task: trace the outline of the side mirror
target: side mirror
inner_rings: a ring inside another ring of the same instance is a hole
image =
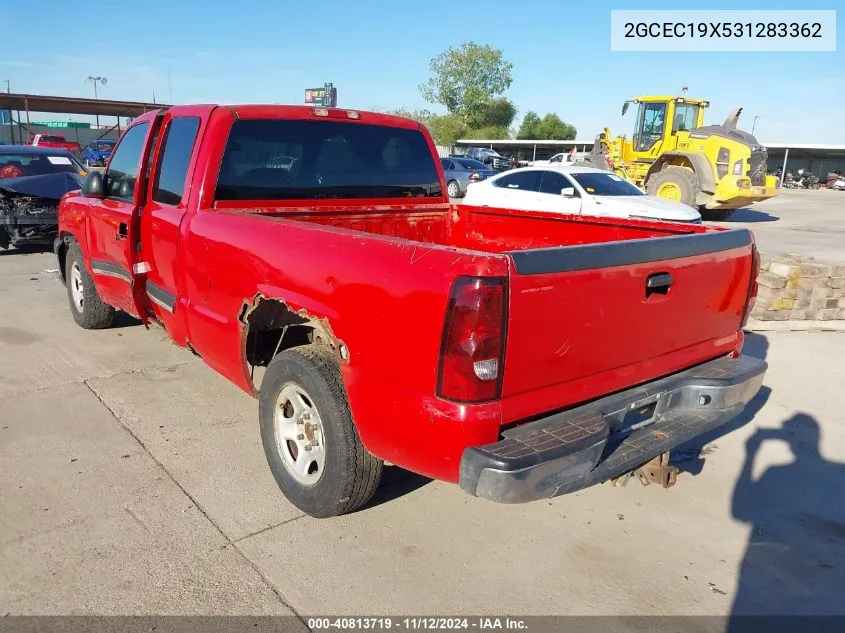
[[[623,116],[625,115],[627,111],[629,106],[629,102],[626,101],[623,105],[621,115]]]
[[[103,177],[102,173],[95,171],[90,171],[83,182],[81,189],[81,196],[93,198],[102,198],[104,194]]]
[[[118,196],[125,199],[132,199],[134,194],[135,184],[135,178],[124,177],[120,185]]]
[[[574,197],[575,195],[575,191],[574,187],[566,187],[561,190],[561,195],[565,197]]]

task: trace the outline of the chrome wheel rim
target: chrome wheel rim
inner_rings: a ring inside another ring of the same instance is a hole
[[[84,291],[82,273],[78,263],[74,262],[71,269],[70,282],[72,299],[74,306],[79,313],[82,313],[84,308]]]
[[[276,448],[283,465],[294,480],[303,486],[313,486],[321,479],[325,465],[326,453],[322,421],[312,398],[299,384],[289,382],[284,384],[279,392],[274,410],[274,433]]]
[[[456,183],[450,182],[447,186],[447,192],[450,197],[457,197],[459,193],[458,187]]]

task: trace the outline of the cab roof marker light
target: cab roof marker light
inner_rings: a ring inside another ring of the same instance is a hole
[[[356,119],[354,120],[360,119],[360,113],[356,111],[348,110],[347,113],[347,117],[350,119]]]
[[[324,117],[328,117],[329,113],[328,109],[324,108],[314,108],[312,112],[316,116]]]

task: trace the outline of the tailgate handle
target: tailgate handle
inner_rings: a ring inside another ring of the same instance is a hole
[[[646,298],[647,298],[654,294],[666,295],[668,292],[673,282],[673,277],[668,273],[656,273],[648,276],[646,283]]]

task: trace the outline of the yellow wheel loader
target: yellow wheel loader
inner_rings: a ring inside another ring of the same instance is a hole
[[[702,99],[668,96],[643,96],[625,102],[622,109],[623,116],[631,103],[638,105],[634,133],[630,140],[625,136],[611,138],[608,127],[597,138],[592,153],[578,163],[613,171],[646,190],[649,194],[680,202],[699,209],[706,219],[725,219],[736,209],[774,196],[777,192],[777,177],[766,175],[767,151],[751,134],[737,129],[737,122],[742,109],[738,108],[720,125],[703,126],[704,110],[710,103]]]

